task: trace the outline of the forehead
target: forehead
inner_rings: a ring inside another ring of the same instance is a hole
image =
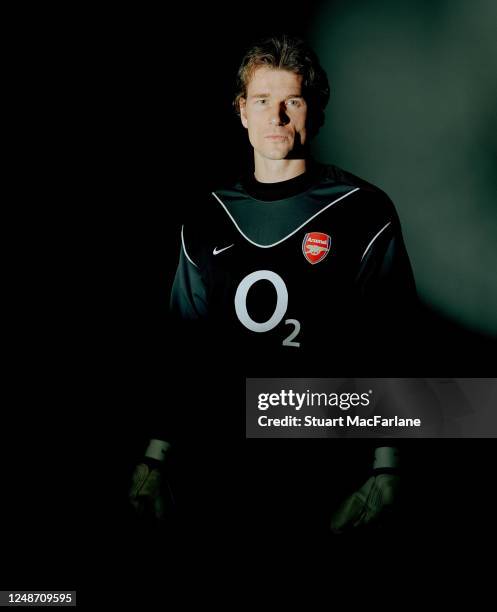
[[[282,69],[276,69],[263,66],[256,68],[251,77],[247,87],[247,94],[252,95],[260,93],[286,93],[294,95],[301,94],[303,76],[290,71]]]

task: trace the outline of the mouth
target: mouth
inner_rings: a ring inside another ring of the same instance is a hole
[[[265,137],[267,138],[265,139],[276,141],[281,141],[286,140],[287,137],[286,136],[276,135],[269,135]]]

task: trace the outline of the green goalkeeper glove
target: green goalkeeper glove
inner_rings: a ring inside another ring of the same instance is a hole
[[[372,476],[366,481],[364,485],[347,498],[333,513],[330,526],[333,533],[342,534],[357,528],[372,524],[377,525],[384,524],[389,521],[398,504],[401,478],[398,473],[399,461],[398,449],[390,447],[381,447],[376,449]]]
[[[146,452],[144,460],[137,465],[132,475],[132,480],[129,492],[129,502],[139,516],[144,517],[152,517],[159,520],[164,518],[170,502],[172,501],[172,496],[163,472],[163,463],[170,444],[159,440],[151,440]]]

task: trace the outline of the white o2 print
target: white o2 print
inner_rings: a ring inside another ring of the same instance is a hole
[[[282,320],[286,313],[288,305],[288,291],[285,283],[281,276],[270,270],[261,270],[250,273],[242,280],[237,288],[234,301],[236,314],[240,322],[249,330],[258,333],[262,333],[267,332],[275,328]],[[247,309],[247,296],[249,291],[253,285],[262,280],[270,281],[275,289],[277,297],[277,302],[274,312],[268,320],[261,323],[253,320],[250,316]],[[295,319],[287,319],[284,324],[294,324],[294,329],[288,337],[281,343],[285,346],[290,346],[299,347],[300,343],[294,341],[300,330],[300,322]]]

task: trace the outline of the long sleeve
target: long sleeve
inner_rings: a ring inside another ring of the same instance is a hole
[[[207,314],[207,292],[205,284],[197,264],[193,260],[189,254],[185,242],[184,231],[182,227],[181,238],[181,246],[178,266],[176,272],[172,288],[170,300],[170,312],[173,319],[190,320],[194,320],[204,318]]]
[[[398,218],[394,217],[372,237],[371,241],[363,254],[357,278],[357,283],[361,298],[367,307],[378,305],[394,310],[399,306],[408,307],[416,302],[416,289],[412,269],[404,243]]]
[[[373,356],[383,375],[391,375],[391,370],[387,366],[407,365],[414,355],[414,346],[418,321],[418,301],[413,273],[402,235],[400,223],[392,207],[392,218],[375,232],[364,252],[356,279],[356,316],[358,337],[363,348],[362,355],[369,360]]]
[[[166,335],[168,343],[167,349],[169,358],[168,383],[165,405],[158,411],[149,431],[150,438],[170,443],[174,446],[178,439],[184,439],[188,424],[190,406],[196,403],[195,389],[199,386],[198,377],[204,362],[200,355],[203,345],[202,336],[204,328],[204,321],[207,315],[207,289],[199,268],[193,258],[193,249],[188,247],[187,232],[184,225],[181,231],[181,242],[179,260],[171,290]]]

